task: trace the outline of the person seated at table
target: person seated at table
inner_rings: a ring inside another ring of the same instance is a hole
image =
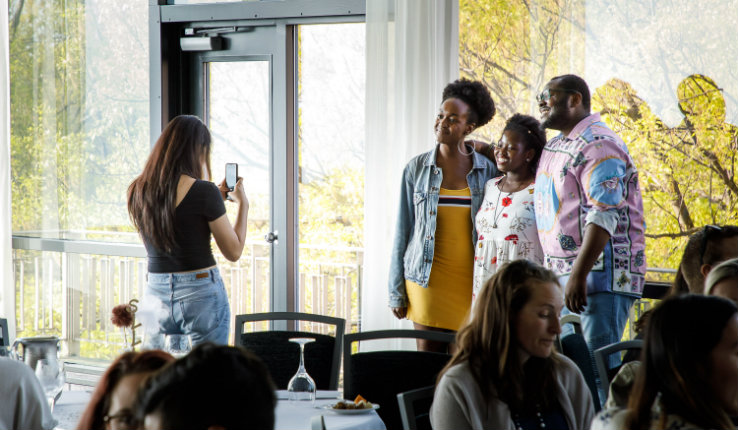
[[[206,342],[197,346],[187,355],[163,369],[149,379],[139,393],[137,408],[137,416],[141,429],[237,429],[250,428],[262,430],[274,429],[276,400],[275,388],[266,367],[258,357],[243,348],[219,345]]]
[[[432,427],[438,429],[490,429],[516,428],[588,429],[595,411],[592,396],[578,367],[566,357],[554,352],[554,342],[561,331],[559,316],[563,306],[563,292],[554,273],[533,262],[526,260],[516,260],[502,266],[481,290],[470,320],[459,332],[457,339],[458,350],[441,373],[430,412]]]
[[[623,409],[608,409],[600,412],[592,424],[592,430],[669,428],[722,429],[735,429],[730,417],[738,415],[738,308],[733,302],[717,297],[688,294],[667,298],[653,310],[647,324],[641,365],[628,401],[628,407]]]
[[[705,285],[704,294],[722,297],[730,300],[738,304],[738,258],[722,262],[713,268],[708,275],[705,281]]]
[[[721,226],[713,225],[707,225],[689,237],[672,287],[669,294],[693,293],[702,294],[704,289],[704,282],[711,269],[720,262],[738,257],[738,226],[728,225]]]
[[[149,350],[141,352],[127,352],[116,358],[101,377],[77,426],[77,430],[103,430],[130,429],[135,428],[135,417],[133,409],[138,388],[147,377],[167,364],[174,361],[174,357],[168,353],[160,350]]]
[[[56,422],[52,416],[43,388],[31,368],[23,362],[8,358],[0,357],[0,429],[51,429],[56,426]]]

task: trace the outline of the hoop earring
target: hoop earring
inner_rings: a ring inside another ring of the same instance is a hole
[[[474,149],[472,148],[470,152],[468,153],[465,152],[462,148],[466,146],[465,142],[461,142],[461,143],[457,145],[457,149],[459,152],[460,153],[465,156],[469,156],[473,154],[474,153]]]

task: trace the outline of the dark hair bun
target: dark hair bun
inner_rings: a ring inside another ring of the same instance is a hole
[[[442,100],[444,101],[451,98],[456,98],[461,100],[467,104],[470,108],[469,121],[475,124],[476,127],[480,127],[486,124],[492,119],[496,112],[495,104],[487,88],[480,81],[473,81],[463,78],[455,81],[447,85],[443,91]]]

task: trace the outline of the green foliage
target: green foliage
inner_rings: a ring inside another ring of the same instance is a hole
[[[684,121],[673,129],[665,125],[627,82],[613,78],[600,88],[593,89],[592,110],[602,112],[604,121],[616,131],[627,145],[639,171],[647,226],[647,257],[649,267],[677,268],[687,236],[706,224],[736,224],[738,187],[735,181],[736,157],[738,150],[738,129],[725,121],[725,100],[719,86],[707,76],[692,75],[685,78],[675,89]],[[483,81],[488,86],[498,107],[498,114],[492,123],[477,133],[483,140],[496,141],[506,118],[516,112],[538,116],[534,97],[551,77],[564,73],[584,74],[584,4],[578,1],[544,0],[530,2],[519,0],[460,0],[460,66],[462,76]]]
[[[568,35],[576,35],[583,26],[583,7],[573,7],[577,2],[570,0],[547,0],[530,2],[518,0],[459,0],[459,59],[461,76],[481,81],[489,88],[498,109],[496,116],[489,125],[475,131],[475,135],[486,141],[497,141],[506,119],[516,113],[532,114],[538,110],[534,103],[535,96],[550,78],[568,69],[573,62],[577,61],[578,52],[584,50],[580,39]]]
[[[601,111],[604,119],[628,144],[632,156],[639,169],[647,224],[647,254],[650,267],[677,267],[687,236],[706,224],[734,224],[738,211],[736,207],[738,192],[734,177],[736,166],[735,154],[738,149],[738,129],[725,122],[725,102],[720,91],[712,80],[700,75],[691,75],[683,80],[676,89],[684,119],[678,126],[670,128],[664,124],[626,82],[613,79],[594,92],[592,109]]]
[[[300,214],[300,243],[339,246],[363,247],[363,216],[364,176],[362,167],[350,167],[336,168],[323,178],[306,183],[300,184],[299,202]]]

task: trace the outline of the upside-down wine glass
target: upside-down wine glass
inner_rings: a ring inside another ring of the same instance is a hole
[[[316,395],[316,385],[314,381],[307,372],[304,365],[304,347],[306,343],[314,342],[315,338],[292,338],[288,341],[300,344],[300,360],[297,372],[291,379],[288,384],[288,399],[292,402],[307,401],[311,402],[311,407],[314,402]]]
[[[181,358],[188,354],[192,350],[192,345],[191,336],[187,334],[166,334],[165,337],[165,350],[169,353],[176,358]]]

